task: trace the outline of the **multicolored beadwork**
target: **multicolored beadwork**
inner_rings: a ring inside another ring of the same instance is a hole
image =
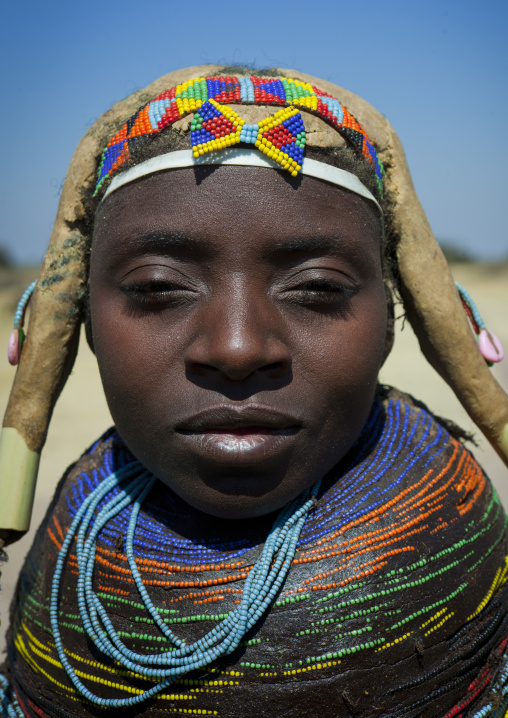
[[[393,390],[377,401],[362,434],[338,480],[328,479],[307,515],[285,581],[264,618],[230,656],[211,660],[206,669],[185,671],[136,711],[136,715],[245,716],[245,702],[255,706],[258,718],[270,718],[285,711],[287,715],[326,715],[332,699],[338,701],[335,715],[349,717],[348,700],[357,714],[412,718],[426,714],[449,718],[500,718],[508,708],[508,556],[507,519],[497,496],[471,454],[424,410]],[[171,654],[173,632],[189,646],[216,632],[240,610],[268,537],[264,529],[227,538],[196,527],[184,502],[157,481],[133,518],[134,495],[121,492],[136,474],[115,488],[108,476],[131,471],[133,458],[112,429],[66,474],[26,562],[15,603],[9,650],[11,670],[9,685],[0,683],[0,704],[5,710],[21,708],[23,718],[44,718],[55,715],[55,695],[61,716],[96,713],[68,678],[64,663],[70,662],[87,690],[104,698],[133,702],[160,679],[136,668],[131,670],[95,649],[86,636],[86,614],[78,605],[78,595],[85,594],[94,624],[104,633],[109,620],[120,642],[160,670]],[[90,525],[95,547],[78,526],[101,486],[105,488]],[[61,572],[58,612],[47,591],[57,569]],[[61,629],[58,642],[49,625],[57,618]],[[58,564],[64,545],[70,549],[66,562]],[[117,501],[120,512],[110,511],[109,501]],[[82,571],[83,556],[89,567]]]
[[[245,639],[249,632],[267,612],[281,589],[291,566],[301,531],[320,486],[320,481],[281,510],[267,538],[259,558],[251,569],[244,587],[240,605],[205,635],[191,644],[179,638],[161,619],[147,592],[137,566],[133,546],[135,529],[141,507],[157,480],[138,462],[133,462],[122,470],[114,472],[93,491],[79,509],[59,553],[52,585],[50,614],[54,639],[62,665],[79,693],[87,700],[102,707],[125,707],[140,704],[165,689],[177,679],[193,670],[204,668],[221,657],[231,654]],[[125,546],[130,568],[142,601],[151,618],[171,645],[168,651],[151,656],[133,651],[120,639],[93,587],[93,582],[98,533],[126,507],[133,505]],[[78,593],[78,604],[86,633],[99,651],[128,670],[156,681],[149,689],[128,697],[105,699],[87,688],[68,659],[62,642],[59,621],[59,605],[60,583],[68,558],[68,552],[77,532],[77,562],[80,578]],[[95,511],[102,501],[101,511],[94,516]]]
[[[287,170],[291,172],[292,176],[296,176],[301,167],[306,140],[306,133],[301,114],[293,106],[279,111],[274,115],[258,123],[259,131],[255,144],[264,154],[273,159]]]
[[[207,152],[222,150],[236,143],[253,144],[294,175],[301,169],[306,141],[304,123],[297,107],[316,115],[330,124],[374,167],[381,195],[384,170],[373,144],[362,127],[339,101],[312,85],[291,78],[221,77],[194,78],[162,93],[138,110],[111,139],[102,155],[95,192],[96,196],[105,182],[129,159],[134,157],[139,146],[188,114],[195,113],[191,126],[191,143],[196,157]],[[224,104],[285,105],[283,109],[255,125],[246,125],[239,115]]]
[[[241,141],[241,132],[244,122],[236,112],[212,99],[205,102],[197,109],[191,124],[191,142],[193,153],[196,158],[206,153],[223,149]]]
[[[306,133],[301,114],[293,107],[285,108],[255,125],[246,125],[243,119],[229,107],[221,105],[212,99],[205,102],[197,109],[191,124],[191,141],[194,157],[198,158],[208,152],[219,151],[238,143],[254,144],[261,151],[295,176],[301,168],[306,140]]]

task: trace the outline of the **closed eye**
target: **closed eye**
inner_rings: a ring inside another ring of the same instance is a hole
[[[285,291],[285,299],[293,303],[297,303],[309,305],[338,305],[345,306],[357,292],[357,288],[326,278],[315,278],[301,283]]]
[[[150,279],[148,280],[130,283],[123,286],[122,290],[134,304],[144,305],[148,308],[162,308],[171,305],[175,305],[185,303],[191,300],[195,294],[194,290],[174,282],[156,279]]]

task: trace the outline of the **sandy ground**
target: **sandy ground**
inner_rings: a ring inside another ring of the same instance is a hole
[[[83,337],[76,365],[57,405],[42,458],[31,530],[24,538],[8,550],[9,560],[2,568],[0,603],[0,649],[3,648],[8,609],[22,561],[32,542],[34,530],[41,521],[57,481],[67,467],[112,423],[102,391],[95,360]],[[381,380],[408,392],[425,402],[435,413],[452,419],[468,430],[474,431],[474,426],[448,387],[423,359],[411,329],[407,323],[403,330],[399,320],[395,347],[381,374]],[[499,337],[508,351],[508,264],[498,266],[458,265],[453,267],[454,277],[465,286],[474,298],[486,323]],[[6,348],[15,306],[23,290],[35,276],[35,272],[26,271],[0,273],[0,345]],[[506,507],[508,508],[508,470],[483,438],[476,433],[480,447],[474,452],[497,488]],[[0,408],[3,414],[15,370],[5,360],[0,363]],[[508,356],[504,362],[493,368],[493,372],[502,386],[508,391]]]

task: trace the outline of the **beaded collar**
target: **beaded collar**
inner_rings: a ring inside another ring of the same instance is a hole
[[[194,113],[190,128],[190,143],[192,147],[192,163],[202,161],[208,155],[208,164],[220,164],[224,151],[239,143],[253,146],[270,161],[268,165],[283,168],[295,176],[302,171],[306,141],[305,125],[299,108],[319,117],[335,128],[375,169],[378,186],[381,193],[384,170],[373,144],[362,127],[341,102],[314,86],[291,78],[225,77],[193,78],[162,93],[140,108],[109,141],[101,157],[95,196],[100,193],[104,185],[128,159],[135,160],[136,155],[145,143],[185,116]],[[226,103],[240,105],[266,105],[283,106],[277,112],[255,124],[248,124]],[[361,195],[374,199],[369,191],[364,187]]]

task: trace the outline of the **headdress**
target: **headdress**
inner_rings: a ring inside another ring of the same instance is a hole
[[[449,269],[416,196],[400,141],[388,121],[360,97],[332,84],[294,71],[281,71],[279,78],[223,78],[217,66],[193,67],[164,76],[117,104],[91,127],[77,147],[65,180],[53,232],[33,300],[28,334],[6,411],[0,443],[0,527],[7,542],[28,529],[37,466],[55,403],[71,370],[76,355],[86,287],[87,252],[89,248],[82,188],[104,192],[111,178],[152,137],[169,125],[190,132],[195,152],[223,152],[222,139],[240,136],[240,144],[264,144],[259,157],[272,153],[276,166],[299,172],[302,145],[319,148],[336,146],[345,140],[369,161],[380,181],[383,176],[383,190],[386,201],[385,212],[400,240],[398,247],[400,290],[406,312],[428,361],[449,384],[477,426],[481,429],[504,461],[508,463],[508,398],[491,374],[476,344]],[[276,117],[276,123],[268,128],[262,124],[268,113],[265,106],[262,119],[259,106],[273,105],[276,113],[285,109],[287,116]],[[301,115],[305,137],[295,117]],[[289,133],[289,143],[282,138]]]

